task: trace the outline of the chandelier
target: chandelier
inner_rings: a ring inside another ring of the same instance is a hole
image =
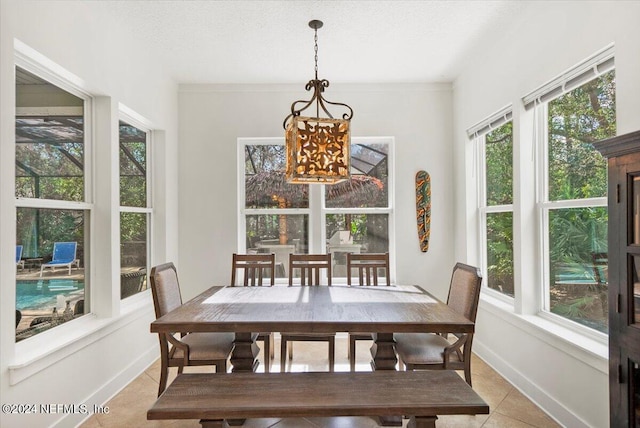
[[[353,110],[346,104],[328,101],[323,96],[323,91],[330,85],[327,79],[318,80],[318,43],[317,30],[323,26],[322,20],[311,20],[308,25],[314,30],[315,72],[315,78],[309,81],[304,88],[308,91],[313,90],[313,96],[309,101],[301,100],[295,101],[291,106],[291,112],[285,119],[283,125],[285,130],[286,148],[286,180],[290,183],[306,184],[311,183],[333,184],[350,178],[350,121],[353,116]],[[339,119],[335,119],[327,109],[327,105],[345,107],[348,111]],[[315,103],[316,113],[315,117],[301,116],[302,112],[313,105]],[[320,118],[321,110],[327,117]],[[301,108],[296,108],[298,104],[303,104]]]

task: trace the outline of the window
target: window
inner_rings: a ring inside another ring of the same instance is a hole
[[[606,264],[607,242],[607,173],[606,160],[592,147],[592,142],[614,136],[616,132],[615,109],[615,71],[611,70],[536,107],[539,120],[540,137],[541,159],[540,165],[541,191],[539,207],[543,233],[544,251],[543,259],[545,276],[544,310],[604,333],[608,332],[607,294],[606,287],[606,265],[602,266],[602,258]]]
[[[533,139],[536,150],[536,188],[531,190],[536,196],[540,256],[536,262],[542,281],[540,315],[579,332],[604,340],[608,330],[607,295],[608,272],[607,241],[607,162],[593,147],[593,142],[616,135],[615,106],[615,63],[613,46],[609,46],[522,98],[525,109],[533,111]]]
[[[479,156],[480,186],[479,193],[480,245],[481,263],[488,288],[510,297],[514,297],[513,222],[513,126],[510,109],[497,114],[476,126],[476,130],[470,130],[469,134],[475,137]]]
[[[360,142],[352,142],[351,149],[352,177],[349,181],[330,186],[325,186],[324,195],[324,213],[327,244],[326,251],[332,254],[332,273],[334,277],[346,277],[346,252],[363,253],[383,253],[389,251],[389,229],[391,209],[389,190],[389,144],[385,142],[376,143],[365,139]]]
[[[287,184],[284,176],[285,162],[284,140],[279,139],[240,139],[241,174],[239,194],[240,206],[239,251],[250,253],[268,252],[276,255],[276,278],[287,278],[289,253],[332,253],[333,265],[333,277],[346,277],[346,252],[389,252],[392,227],[391,185],[390,138],[353,138],[351,146],[352,180],[332,185]]]
[[[502,296],[514,297],[513,246],[513,127],[511,107],[509,106],[470,128],[466,133],[474,140],[477,153],[477,166],[480,180],[478,180],[479,238],[481,264],[487,286],[490,290],[494,290]]]
[[[148,185],[149,157],[149,132],[122,120],[119,124],[119,160],[120,182],[120,294],[122,299],[133,295],[147,289],[146,273],[148,268],[149,236],[151,211],[150,204],[150,190]]]
[[[16,175],[15,179],[17,247],[23,251],[16,253],[16,341],[22,340],[89,312],[87,297],[88,290],[85,253],[89,241],[90,201],[89,164],[87,120],[90,115],[90,97],[66,86],[65,82],[51,83],[57,76],[40,77],[39,72],[16,66],[16,117],[15,121],[16,143]]]

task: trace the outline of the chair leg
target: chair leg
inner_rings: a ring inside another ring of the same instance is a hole
[[[163,393],[166,388],[167,381],[168,377],[168,367],[163,365],[162,365],[161,369],[159,386],[158,393],[158,397]]]
[[[270,333],[269,335],[270,349],[270,358],[273,359],[275,358],[275,349],[274,351],[275,346],[274,337],[274,333]]]
[[[331,338],[328,345],[329,349],[329,366],[330,372],[334,372],[335,360],[335,339],[336,338],[332,337]]]
[[[178,366],[178,374],[182,374],[183,373],[183,369],[184,367],[185,366],[182,365]]]
[[[289,360],[292,360],[293,358],[293,340],[290,344],[289,342]]]
[[[466,382],[468,383],[471,388],[472,385],[470,369],[470,367],[467,363],[467,365],[465,365],[464,372]]]
[[[270,371],[270,366],[272,350],[270,341],[271,335],[269,335],[264,338],[263,344],[264,342],[264,357],[265,373],[269,373]]]
[[[351,335],[349,337],[349,353],[350,369],[352,372],[355,371],[356,359],[356,342],[355,338]]]
[[[286,368],[286,360],[287,342],[284,337],[281,340],[281,350],[280,367],[280,371],[284,373]]]

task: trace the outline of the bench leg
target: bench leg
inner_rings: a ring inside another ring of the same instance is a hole
[[[225,420],[217,420],[201,419],[200,422],[202,428],[229,428],[229,426],[226,422]]]
[[[412,416],[406,428],[435,428],[436,424],[437,416]]]

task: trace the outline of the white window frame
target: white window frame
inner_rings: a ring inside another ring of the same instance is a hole
[[[257,215],[283,214],[292,215],[307,215],[309,228],[308,232],[308,246],[310,254],[326,254],[326,214],[388,214],[388,220],[391,281],[395,281],[395,238],[394,205],[394,137],[352,137],[351,143],[388,144],[389,148],[388,159],[388,188],[389,202],[387,207],[373,208],[326,208],[325,199],[324,185],[309,185],[309,208],[266,208],[254,209],[245,207],[245,147],[249,145],[284,145],[285,141],[283,137],[270,137],[268,138],[238,138],[237,143],[238,169],[237,178],[238,200],[238,236],[237,247],[239,253],[246,253],[246,215]],[[276,279],[276,284],[288,282],[288,279]],[[336,283],[346,282],[346,278],[337,278],[336,282],[331,280]]]
[[[15,202],[16,211],[20,208],[71,210],[83,211],[86,223],[84,240],[85,298],[90,312],[93,305],[91,287],[93,276],[91,268],[91,256],[94,243],[92,237],[94,233],[94,191],[95,187],[93,165],[93,97],[81,88],[81,83],[78,78],[50,60],[42,56],[24,44],[15,41],[14,67],[20,67],[84,101],[83,112],[83,131],[84,157],[83,161],[84,181],[84,201],[72,201],[16,197]],[[61,343],[68,343],[71,337],[76,337],[79,331],[84,330],[91,317],[84,316],[76,320],[62,324],[28,339],[15,343],[15,354],[20,359],[32,359],[42,355],[52,356],[46,360],[51,364],[63,356],[63,352],[53,352]],[[17,366],[10,366],[11,384],[15,384],[38,370],[31,364],[22,364]],[[21,113],[16,109],[16,115]]]
[[[488,279],[487,252],[487,214],[511,212],[514,216],[514,204],[492,205],[487,205],[486,197],[487,193],[486,158],[486,135],[492,131],[509,122],[513,122],[512,113],[512,106],[510,104],[467,130],[468,136],[474,140],[474,149],[477,153],[476,168],[479,178],[476,182],[477,186],[476,192],[477,196],[478,218],[478,252],[480,259],[480,268],[484,277]],[[482,293],[502,301],[511,306],[514,306],[514,297],[504,294],[487,286],[482,288]],[[514,295],[518,287],[514,283]],[[512,188],[512,201],[514,196]],[[512,134],[512,146],[514,140]],[[514,270],[516,268],[514,259]],[[512,173],[515,174],[515,168]]]
[[[536,153],[537,164],[536,173],[536,195],[537,201],[536,208],[539,226],[540,260],[538,268],[542,281],[539,292],[541,305],[538,315],[545,319],[605,344],[608,339],[608,335],[555,314],[550,311],[550,285],[549,215],[552,210],[559,209],[584,208],[589,207],[608,207],[607,196],[602,197],[566,200],[549,201],[548,139],[548,103],[569,92],[569,90],[535,106],[534,119]],[[583,84],[599,77],[595,76],[594,78],[584,82]]]
[[[145,146],[146,152],[146,163],[145,167],[146,177],[146,207],[138,207],[124,206],[120,205],[119,212],[139,213],[146,214],[147,222],[146,227],[147,231],[146,236],[146,271],[149,275],[151,266],[153,247],[153,223],[154,219],[153,212],[153,190],[152,173],[153,168],[152,161],[153,132],[151,122],[124,105],[120,103],[119,108],[119,119],[128,124],[137,128],[146,133],[146,142]],[[120,202],[120,165],[118,161],[118,193]],[[120,221],[118,217],[118,238],[121,234]],[[150,287],[140,293],[149,293]],[[118,154],[119,152],[119,140],[118,142]]]

